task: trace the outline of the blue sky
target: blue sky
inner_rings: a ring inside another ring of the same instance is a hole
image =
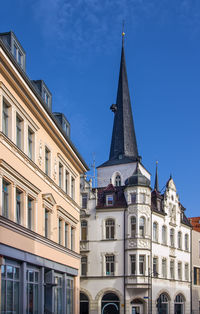
[[[13,30],[27,53],[27,73],[30,79],[43,79],[53,94],[53,111],[63,111],[71,124],[71,138],[85,160],[90,167],[94,154],[97,166],[108,159],[113,121],[113,114],[109,109],[110,105],[116,101],[121,45],[122,20],[125,20],[125,51],[130,93],[139,152],[142,157],[142,162],[151,173],[154,183],[155,161],[159,160],[159,186],[163,188],[171,172],[182,203],[187,209],[186,214],[190,216],[200,215],[198,200],[200,188],[200,146],[199,142],[200,128],[200,1],[196,0],[47,0],[8,0],[1,3],[1,32]]]

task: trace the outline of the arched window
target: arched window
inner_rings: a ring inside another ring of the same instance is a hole
[[[178,248],[181,249],[182,247],[182,234],[180,230],[178,233]]]
[[[155,221],[153,224],[153,241],[158,242],[158,225]]]
[[[131,237],[135,237],[136,233],[136,219],[133,215],[131,218]]]
[[[115,233],[115,221],[112,219],[107,219],[105,223],[106,235],[106,239],[114,239]]]
[[[113,293],[108,293],[104,295],[101,302],[101,313],[104,314],[110,313],[115,314],[119,314],[120,312],[120,301],[118,297],[118,296]]]
[[[180,294],[178,295],[177,295],[174,301],[174,313],[178,313],[183,314],[184,312],[184,303],[185,301],[182,295]]]
[[[87,296],[83,293],[80,293],[80,314],[88,314],[89,312],[89,300]]]
[[[140,217],[139,224],[139,235],[142,237],[144,237],[145,229],[145,218],[144,217]]]
[[[170,246],[173,247],[174,247],[175,243],[174,245],[174,230],[172,227],[170,230]]]
[[[188,251],[189,249],[189,239],[188,234],[185,234],[185,250]]]
[[[164,293],[162,294],[161,294],[157,300],[157,305],[158,313],[167,314],[169,313],[169,300],[168,296]]]
[[[81,223],[81,240],[83,241],[87,241],[87,221],[86,220],[82,220]]]
[[[121,178],[119,174],[117,176],[116,174],[115,181],[115,186],[121,186]]]
[[[167,243],[167,230],[166,226],[162,226],[162,243],[166,245]]]

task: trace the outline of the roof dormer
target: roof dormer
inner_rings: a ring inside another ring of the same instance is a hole
[[[52,110],[52,95],[48,88],[47,87],[43,80],[34,80],[32,81],[37,90],[45,103],[50,110],[51,112]]]
[[[55,112],[53,114],[56,118],[58,122],[59,122],[62,127],[62,128],[65,133],[67,137],[70,137],[70,124],[69,122],[63,113]]]

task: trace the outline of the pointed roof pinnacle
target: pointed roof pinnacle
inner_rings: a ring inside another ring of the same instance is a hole
[[[158,192],[159,192],[158,176],[158,168],[157,164],[158,166],[158,161],[156,161],[156,170],[155,181],[154,190]]]
[[[122,44],[121,57],[119,78],[117,96],[116,105],[111,105],[111,110],[115,113],[113,129],[110,151],[109,161],[115,160],[116,161],[120,159],[120,163],[133,161],[137,161],[139,159],[136,138],[133,119],[129,91],[127,74],[126,67],[124,48],[124,36],[125,34],[123,29],[122,36]]]

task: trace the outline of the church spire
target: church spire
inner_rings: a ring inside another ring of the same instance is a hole
[[[159,192],[158,176],[158,169],[157,164],[158,166],[158,161],[156,161],[156,170],[155,181],[154,190],[158,192]]]
[[[115,113],[114,121],[110,151],[109,161],[115,161],[116,164],[118,159],[120,163],[134,161],[140,160],[139,159],[136,138],[134,127],[131,105],[126,68],[125,56],[124,49],[124,36],[125,34],[123,30],[122,37],[122,43],[121,58],[119,78],[117,96],[116,105],[112,105],[111,110]]]

